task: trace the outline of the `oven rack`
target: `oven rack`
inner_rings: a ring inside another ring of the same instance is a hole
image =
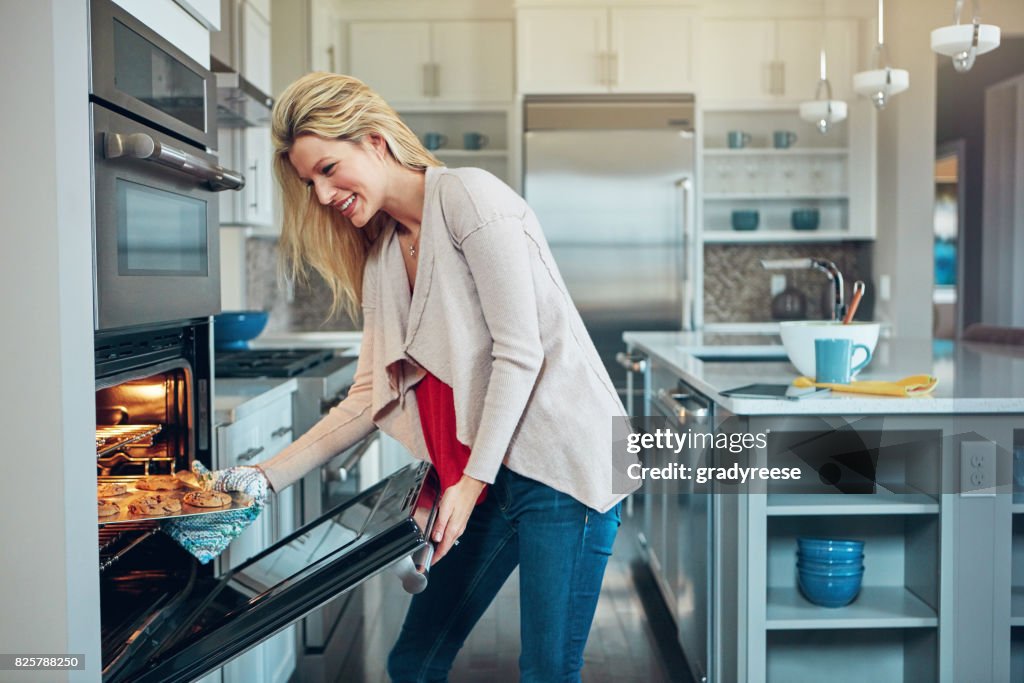
[[[132,444],[151,445],[151,441],[146,444],[138,444],[161,431],[162,425],[98,425],[96,429],[96,439],[97,457],[101,457]]]
[[[99,543],[100,569],[101,573],[114,564],[140,543],[159,531],[159,524],[152,521],[141,521],[136,523],[103,526],[99,528]]]

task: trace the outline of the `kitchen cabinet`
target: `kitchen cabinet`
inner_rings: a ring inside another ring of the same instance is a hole
[[[701,333],[628,333],[624,336],[629,352],[648,354],[649,395],[675,391],[681,380],[713,401],[716,444],[724,437],[764,434],[766,442],[734,455],[717,448],[707,462],[712,466],[795,467],[803,471],[800,480],[767,480],[747,489],[715,483],[711,504],[711,605],[706,623],[711,634],[710,680],[801,683],[815,681],[904,681],[1021,680],[1024,666],[1024,486],[1013,486],[1012,452],[1024,449],[1024,404],[1015,382],[1024,380],[1024,361],[992,350],[898,338],[881,340],[864,379],[908,374],[911,368],[944,377],[928,401],[842,395],[798,402],[728,398],[718,392],[747,381],[752,371],[764,382],[790,382],[795,373],[769,334],[762,343],[748,337],[737,338],[735,353],[719,335],[712,350]],[[846,607],[826,608],[811,604],[797,588],[796,538],[854,538],[864,541],[864,575],[859,595]],[[677,540],[682,557],[705,554],[681,529]],[[991,481],[993,488],[973,483],[979,451],[990,465],[979,481]],[[685,482],[670,482],[668,493],[679,493]]]
[[[225,193],[220,196],[220,221],[222,225],[235,226],[252,226],[264,233],[277,233],[280,228],[276,216],[277,187],[272,168],[273,150],[270,128],[261,126],[248,128],[219,128],[218,133],[219,154],[222,165],[241,170],[247,182],[241,192]]]
[[[218,414],[216,467],[220,468],[258,464],[275,455],[293,440],[292,415],[292,395],[297,387],[294,381],[278,382],[269,390],[265,381],[253,381],[241,390],[237,388],[246,384],[245,380],[221,380],[217,385],[225,388],[214,404]],[[292,625],[222,667],[223,683],[286,683],[295,668],[297,651],[297,626]],[[221,571],[236,567],[265,548],[280,540],[296,528],[294,489],[290,488],[272,495],[260,515],[228,548],[218,560]],[[242,405],[226,417],[223,402],[232,390],[240,393]]]
[[[507,103],[513,99],[513,31],[511,21],[467,20],[461,21],[359,21],[349,23],[349,73],[363,80],[397,108],[453,104],[472,105]]]
[[[519,92],[529,94],[682,92],[693,91],[695,82],[693,48],[696,25],[694,12],[688,8],[665,7],[527,7],[517,11],[517,71]]]
[[[270,29],[270,6],[268,0],[221,0],[221,30],[212,35],[210,49],[212,56],[230,68],[237,71],[250,82],[265,93],[272,93],[271,74]]]
[[[852,100],[852,77],[859,63],[859,22],[854,19],[758,19],[709,17],[703,20],[700,32],[700,93],[706,105],[715,106],[724,103],[795,103],[813,99],[819,76],[820,49],[824,45],[826,49],[827,73],[835,99]]]
[[[876,233],[876,139],[877,115],[870,103],[861,98],[849,102],[849,117],[824,135],[799,118],[796,106],[778,105],[770,108],[714,107],[705,110],[701,170],[699,218],[703,243],[820,242],[875,239]],[[793,229],[792,213],[798,210],[815,210],[820,217],[817,229]],[[757,211],[759,224],[755,230],[737,230],[732,228],[733,211]],[[750,134],[750,143],[742,149],[728,148],[727,137],[731,131]],[[774,148],[772,135],[777,131],[794,133],[797,139],[789,148]]]
[[[174,0],[114,0],[117,4],[198,63],[208,68],[210,64],[211,35],[207,23],[198,19]]]

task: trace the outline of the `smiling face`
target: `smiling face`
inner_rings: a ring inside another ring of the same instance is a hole
[[[388,185],[387,162],[389,155],[384,139],[376,135],[370,135],[359,142],[329,139],[310,134],[297,137],[287,156],[300,179],[309,186],[319,202],[341,212],[355,227],[362,228],[382,209]]]

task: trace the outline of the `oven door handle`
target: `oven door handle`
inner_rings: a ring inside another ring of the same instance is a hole
[[[204,181],[211,191],[241,190],[245,184],[244,174],[218,166],[190,153],[163,143],[144,133],[125,134],[108,132],[104,134],[105,158],[112,159],[125,157],[151,161],[187,174],[199,180]]]
[[[341,482],[347,481],[352,471],[376,440],[372,437],[364,440],[365,441],[353,450],[353,451],[338,468],[338,475]]]

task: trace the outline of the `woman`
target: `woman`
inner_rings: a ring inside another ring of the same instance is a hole
[[[579,681],[584,648],[619,521],[621,494],[612,493],[612,421],[624,419],[624,409],[571,301],[535,217],[523,200],[499,180],[480,169],[444,169],[380,97],[353,77],[314,72],[293,83],[275,104],[273,119],[275,170],[284,195],[283,256],[299,277],[312,266],[329,284],[336,306],[362,311],[364,332],[355,384],[348,397],[315,427],[258,469],[221,473],[219,487],[232,478],[279,491],[379,427],[437,468],[443,492],[432,537],[437,545],[428,588],[414,597],[400,635],[388,659],[388,671],[394,681],[444,681],[461,644],[516,565],[520,566],[521,625],[521,678],[525,681]]]

